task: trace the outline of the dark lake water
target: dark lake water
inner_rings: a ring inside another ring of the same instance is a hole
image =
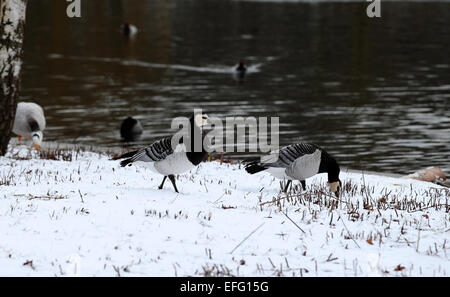
[[[21,100],[34,101],[44,106],[47,122],[44,140],[121,148],[119,131],[120,123],[129,114],[140,120],[145,131],[137,145],[148,144],[161,137],[171,134],[170,123],[173,117],[186,115],[195,107],[202,107],[208,114],[220,117],[231,116],[280,116],[280,143],[288,144],[302,140],[319,144],[333,154],[344,167],[398,173],[407,173],[429,166],[439,166],[450,171],[450,2],[382,2],[382,18],[370,20],[365,14],[367,3],[281,3],[214,0],[171,1],[111,0],[82,1],[82,19],[69,19],[66,15],[66,1],[41,1],[29,1],[27,20]],[[238,83],[231,77],[230,68],[243,58],[253,68],[243,83]],[[119,31],[120,24],[127,21],[137,25],[139,32],[134,40],[124,38]]]

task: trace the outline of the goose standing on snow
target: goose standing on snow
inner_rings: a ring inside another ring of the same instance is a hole
[[[122,34],[126,36],[131,37],[137,34],[138,30],[137,27],[129,23],[125,23],[121,25],[121,30]]]
[[[41,144],[43,139],[43,130],[45,129],[46,123],[44,113],[42,107],[37,104],[33,103],[25,102],[19,102],[17,106],[16,114],[15,119],[13,126],[13,131],[18,137],[18,141],[19,145],[22,137],[27,138],[32,138],[32,140],[36,149],[40,149]]]
[[[203,134],[202,127],[208,123],[208,116],[205,114],[196,114],[189,119],[190,126],[189,135],[183,135],[180,139],[178,144],[174,149],[172,146],[172,137],[168,137],[155,142],[149,146],[139,150],[127,153],[115,159],[126,159],[120,162],[120,166],[123,167],[136,163],[149,167],[154,172],[164,175],[164,179],[158,189],[162,189],[167,178],[171,181],[175,191],[179,193],[176,186],[175,175],[181,174],[193,168],[202,162],[206,158],[207,154],[203,145]],[[195,135],[201,136],[201,149],[196,149],[194,141]],[[189,148],[187,144],[191,143]]]
[[[270,173],[276,178],[289,180],[283,191],[286,192],[292,180],[300,180],[304,191],[306,188],[306,184],[305,179],[313,176],[319,173],[328,173],[328,184],[331,190],[338,198],[341,185],[341,182],[339,178],[340,168],[336,160],[323,149],[316,145],[308,143],[296,143],[298,144],[289,145],[260,158],[245,160],[245,169],[248,173],[253,174],[262,171],[266,171]]]
[[[121,125],[120,132],[122,138],[126,141],[130,141],[137,140],[143,132],[143,130],[142,126],[139,121],[131,117],[127,117],[122,123]]]

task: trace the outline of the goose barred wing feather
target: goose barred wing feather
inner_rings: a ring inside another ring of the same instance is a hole
[[[120,165],[123,167],[134,162],[140,161],[145,162],[153,162],[160,161],[165,159],[174,152],[171,145],[171,137],[168,137],[155,142],[149,146],[139,150],[133,155],[129,158],[121,162]]]
[[[245,165],[245,169],[248,173],[253,174],[260,172],[260,171],[269,170],[269,168],[282,169],[288,169],[299,164],[300,160],[304,163],[310,163],[317,159],[318,156],[320,156],[321,151],[319,147],[313,144],[307,143],[298,143],[284,147],[279,150],[273,151],[269,154],[257,159],[249,159],[244,161]]]
[[[304,180],[318,173],[319,171],[321,160],[321,150],[317,149],[314,153],[310,154],[306,154],[298,158],[287,168],[285,170],[286,175],[292,178],[300,180]]]
[[[261,163],[268,167],[277,167],[288,168],[292,164],[299,158],[303,156],[313,154],[319,147],[313,144],[307,143],[298,143],[284,147],[277,151],[273,152],[269,155],[265,156],[261,159]]]

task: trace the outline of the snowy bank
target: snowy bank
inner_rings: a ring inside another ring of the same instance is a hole
[[[57,154],[51,153],[38,154],[20,146],[13,147],[6,157],[0,157],[0,276],[61,276],[70,275],[93,276],[305,276],[366,276],[370,275],[391,276],[444,276],[450,273],[450,260],[447,254],[450,245],[449,204],[449,189],[420,181],[354,173],[340,173],[345,188],[340,201],[328,193],[326,187],[326,175],[319,175],[307,181],[307,192],[292,189],[289,195],[279,193],[280,183],[265,173],[249,175],[237,165],[208,162],[178,177],[177,184],[181,194],[175,193],[168,182],[163,190],[156,189],[163,177],[141,167],[120,168],[117,161],[109,161],[108,155],[81,151]]]

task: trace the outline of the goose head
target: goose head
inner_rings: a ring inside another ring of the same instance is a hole
[[[205,126],[206,125],[210,122],[208,122],[209,116],[206,114],[196,114],[194,117],[194,123],[199,127]]]
[[[35,131],[31,133],[32,137],[33,144],[35,149],[40,150],[41,144],[42,144],[43,136],[43,132],[41,131]]]
[[[328,185],[330,189],[330,191],[334,193],[338,199],[341,190],[342,184],[340,180],[338,178],[338,180],[333,182],[329,182]]]

